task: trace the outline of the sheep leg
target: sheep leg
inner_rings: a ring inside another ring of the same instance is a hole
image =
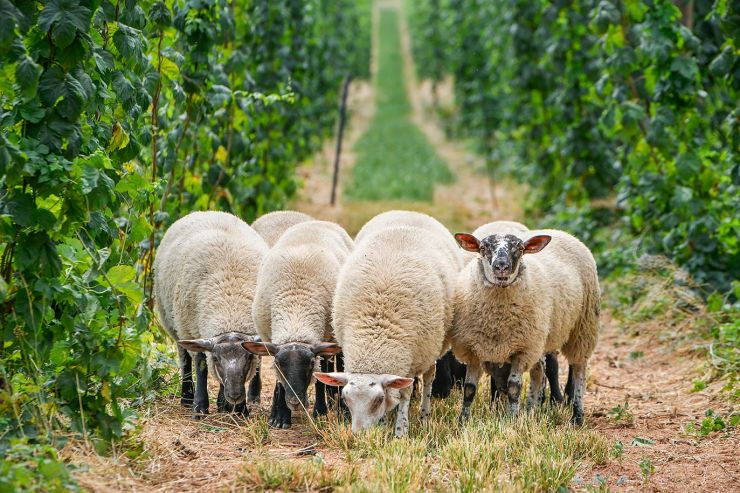
[[[315,402],[313,410],[313,417],[324,416],[328,414],[326,399],[326,385],[318,380],[315,383]]]
[[[559,404],[563,402],[563,397],[559,385],[559,366],[556,352],[546,354],[545,365],[545,372],[550,388],[550,399],[551,403]]]
[[[194,400],[194,388],[192,370],[192,359],[188,351],[179,345],[177,345],[178,351],[178,356],[181,372],[181,405],[188,407],[192,407]]]
[[[193,360],[195,366],[196,376],[194,402],[194,406],[193,409],[197,417],[200,415],[208,414],[209,400],[207,390],[207,385],[208,367],[205,353],[195,353]]]
[[[572,404],[574,396],[574,387],[573,370],[574,372],[573,366],[569,364],[568,375],[567,381],[565,387],[565,400]]]
[[[480,363],[470,363],[467,368],[464,389],[464,396],[462,409],[458,419],[462,423],[468,419],[470,415],[470,408],[476,394],[480,371]]]
[[[527,398],[527,408],[532,409],[541,403],[543,400],[545,382],[544,373],[544,360],[540,359],[529,371],[530,377],[530,383]]]
[[[411,394],[411,390],[410,386],[400,390],[401,395],[397,413],[395,428],[395,437],[402,437],[408,434],[409,421],[408,416]]]
[[[584,415],[583,398],[585,391],[586,364],[571,364],[569,368],[572,369],[573,381],[573,396],[572,403],[573,413],[572,420],[573,424],[579,426],[583,424]]]
[[[289,428],[291,425],[291,412],[286,403],[285,396],[285,391],[281,383],[276,382],[270,416],[267,423],[274,428]]]
[[[258,405],[260,402],[262,384],[261,381],[261,358],[259,358],[256,366],[255,373],[253,377],[250,382],[248,390],[247,403],[253,405]]]
[[[435,379],[436,369],[436,365],[433,365],[423,376],[423,391],[420,414],[420,419],[423,420],[427,419],[430,415],[431,400],[432,392],[432,386]]]
[[[509,409],[509,414],[514,415],[518,414],[519,408],[519,403],[522,386],[522,378],[523,374],[526,369],[523,364],[521,355],[516,354],[511,357],[511,370],[507,382],[507,390]]]
[[[508,362],[503,364],[492,364],[491,373],[491,406],[493,407],[497,398],[507,396],[507,386],[508,378],[511,370],[511,366]]]

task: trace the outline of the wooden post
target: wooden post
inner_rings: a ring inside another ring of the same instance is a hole
[[[335,157],[332,184],[330,203],[333,207],[336,203],[336,195],[338,180],[342,142],[346,118],[346,104],[348,93],[348,89],[352,78],[352,74],[348,74],[344,80],[339,110],[339,117],[337,137]]]

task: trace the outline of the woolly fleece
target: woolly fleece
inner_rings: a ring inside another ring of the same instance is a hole
[[[600,295],[596,264],[590,250],[576,238],[560,230],[535,230],[517,236],[523,239],[538,235],[551,235],[553,240],[541,252],[521,257],[523,271],[515,283],[505,288],[484,286],[481,259],[470,263],[460,274],[454,301],[455,313],[452,335],[453,352],[459,360],[468,364],[483,362],[503,363],[508,361],[513,354],[520,353],[525,368],[530,369],[546,353],[560,350],[571,364],[585,364],[593,351],[597,341],[599,324],[598,320]]]
[[[340,269],[351,252],[353,242],[345,230],[335,223],[323,221],[310,221],[297,224],[288,229],[265,257],[260,268],[253,308],[255,325],[261,338],[279,345],[291,342],[300,342],[311,345],[334,341],[331,325],[332,302]]]
[[[315,219],[306,214],[296,211],[276,211],[264,215],[255,220],[252,224],[252,228],[265,240],[269,247],[274,246],[283,234],[291,227],[297,224]]]
[[[210,338],[224,333],[233,331],[256,335],[252,314],[252,306],[259,264],[269,249],[263,239],[242,220],[228,213],[210,211],[206,212],[194,212],[176,221],[167,231],[158,249],[154,263],[154,284],[156,307],[161,321],[168,333],[175,339],[187,339]],[[211,354],[208,353],[209,370],[213,372]]]
[[[355,373],[388,374],[413,378],[424,373],[433,366],[445,347],[445,341],[452,319],[452,300],[454,293],[454,283],[462,260],[453,238],[439,222],[428,216],[418,213],[394,211],[376,217],[363,227],[355,244],[355,249],[341,270],[334,300],[334,333],[344,352],[345,371]],[[396,221],[388,220],[391,213]],[[410,226],[403,223],[413,223],[419,226]]]

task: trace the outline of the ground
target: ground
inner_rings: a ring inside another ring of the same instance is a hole
[[[608,308],[602,314],[602,334],[591,363],[585,402],[587,423],[583,430],[570,427],[559,409],[510,421],[486,408],[485,388],[467,430],[454,420],[462,400],[458,390],[449,400],[435,402],[431,424],[416,424],[416,404],[412,404],[412,439],[397,440],[381,429],[363,438],[351,438],[345,425],[334,415],[318,422],[299,416],[290,430],[271,430],[266,423],[274,378],[269,360],[264,362],[262,401],[246,422],[217,412],[198,422],[180,405],[177,395],[161,398],[145,411],[131,439],[116,446],[110,455],[99,455],[90,444],[72,441],[62,454],[78,468],[74,476],[90,491],[160,491],[325,490],[340,489],[410,491],[421,489],[474,491],[483,488],[496,490],[555,489],[560,482],[548,482],[562,474],[570,488],[578,490],[740,491],[740,442],[736,430],[716,432],[704,437],[686,427],[700,422],[709,408],[722,417],[737,411],[716,382],[695,393],[692,382],[707,375],[706,357],[694,349],[701,341],[665,337],[663,324],[648,320],[635,324],[614,319]],[[299,170],[304,188],[293,206],[320,218],[338,221],[353,234],[374,214],[395,207],[429,212],[455,231],[470,231],[482,223],[497,219],[524,219],[521,207],[522,188],[506,180],[494,183],[479,172],[483,163],[460,143],[446,140],[428,109],[430,93],[416,82],[409,52],[407,28],[401,23],[405,78],[412,108],[411,117],[457,177],[453,183],[437,185],[432,202],[380,201],[344,201],[329,207],[334,142],[330,142]],[[354,146],[374,116],[374,86],[361,81],[352,84],[349,106],[351,117],[341,162],[341,185],[350,182],[356,156]],[[217,384],[211,381],[213,412]],[[385,2],[385,6],[397,7],[397,2]]]

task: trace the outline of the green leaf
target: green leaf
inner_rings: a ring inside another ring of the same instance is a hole
[[[157,28],[161,29],[170,25],[172,21],[172,17],[170,12],[167,6],[164,2],[157,2],[152,5],[150,10],[149,19]]]
[[[136,272],[135,268],[129,265],[117,265],[108,270],[106,277],[114,289],[118,290],[126,296],[134,305],[138,305],[143,299],[143,292],[141,288],[135,281]]]
[[[39,80],[42,70],[41,66],[36,63],[29,56],[25,55],[17,65],[15,73],[16,83],[20,86],[22,98],[26,101],[31,99],[35,96],[37,89]]]
[[[162,74],[166,77],[171,80],[178,80],[180,73],[179,68],[172,60],[163,57],[161,61],[161,65],[160,70]]]
[[[15,195],[9,200],[3,204],[5,212],[10,215],[15,223],[23,227],[27,227],[33,225],[36,211],[36,205],[31,195],[26,193],[20,193]]]
[[[116,31],[113,36],[113,40],[114,44],[123,58],[129,60],[143,56],[143,47],[139,31],[138,31],[123,24],[119,23]]]
[[[39,96],[43,104],[48,107],[53,107],[62,95],[64,91],[63,87],[64,83],[65,75],[61,68],[57,66],[52,66],[42,74],[38,89]]]
[[[62,91],[62,100],[58,103],[57,107],[61,115],[69,121],[76,121],[79,117],[82,111],[83,105],[85,98],[85,92],[79,81],[70,74],[66,74],[64,80]]]
[[[41,29],[46,32],[52,29],[52,39],[58,48],[64,48],[70,45],[75,38],[77,30],[87,33],[91,12],[87,7],[80,6],[78,0],[52,0],[46,4],[39,17],[38,22]]]

